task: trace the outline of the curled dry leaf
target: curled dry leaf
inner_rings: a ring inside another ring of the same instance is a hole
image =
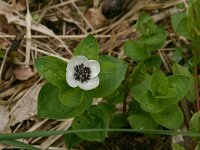
[[[17,66],[14,70],[14,72],[16,79],[21,80],[26,80],[33,76],[34,74],[34,73],[30,67],[26,66]]]
[[[3,133],[3,131],[7,125],[9,121],[9,112],[7,107],[5,106],[7,105],[0,105],[0,133]]]
[[[101,11],[98,7],[97,9],[95,8],[90,8],[86,11],[85,16],[94,29],[102,28],[103,27],[108,24],[108,21],[101,12]]]
[[[40,90],[43,84],[44,83],[39,83],[41,84],[38,84],[31,89],[29,89],[27,93],[20,99],[18,104],[17,105],[17,106],[11,115],[12,119],[13,118],[11,122],[11,125],[15,125],[16,123],[21,122],[30,118],[36,115],[37,105],[37,98]]]

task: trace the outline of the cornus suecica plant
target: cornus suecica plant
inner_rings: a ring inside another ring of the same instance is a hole
[[[183,112],[179,107],[178,103],[187,93],[189,88],[190,80],[187,76],[176,73],[177,64],[174,69],[174,75],[167,76],[160,70],[161,62],[159,56],[152,56],[151,52],[162,47],[166,38],[166,33],[164,28],[155,26],[151,29],[152,23],[149,15],[143,15],[138,22],[139,29],[138,30],[141,34],[140,38],[136,41],[129,41],[125,43],[124,49],[127,56],[133,59],[137,64],[132,71],[132,65],[127,71],[128,64],[122,60],[109,56],[99,55],[99,46],[96,40],[93,36],[89,35],[79,43],[75,49],[72,58],[67,62],[51,56],[42,57],[35,60],[35,65],[37,70],[48,82],[41,88],[38,98],[38,116],[54,119],[61,119],[74,118],[70,130],[91,129],[99,129],[118,128],[131,126],[134,129],[156,129],[159,125],[169,129],[176,129],[182,126],[184,119]],[[108,131],[103,132],[84,133],[78,132],[74,134],[65,135],[66,143],[68,149],[82,140],[95,141],[103,141],[108,135]],[[96,105],[92,105],[94,98],[100,98],[103,100]],[[123,111],[116,110],[116,104],[123,105]],[[130,99],[129,103],[126,102],[126,98]],[[149,25],[147,29],[145,25]],[[148,32],[145,30],[152,30]]]
[[[37,112],[39,117],[47,117],[53,119],[59,119],[74,118],[71,129],[75,130],[80,129],[102,128],[101,129],[109,128],[109,126],[112,114],[115,112],[114,106],[108,103],[101,103],[96,106],[92,106],[93,98],[105,98],[109,96],[116,91],[117,91],[125,77],[125,75],[127,68],[127,64],[123,61],[113,57],[107,56],[99,55],[99,46],[96,40],[93,36],[89,35],[79,43],[74,51],[73,55],[69,61],[67,62],[64,61],[55,57],[49,56],[42,57],[35,60],[35,64],[37,71],[49,82],[44,85],[40,91],[38,98],[38,108]],[[94,133],[77,133],[75,137],[77,136],[82,139],[93,141],[100,141],[104,140],[107,135],[107,132],[98,132]]]
[[[99,84],[99,79],[98,75],[100,71],[100,66],[98,61],[94,60],[89,60],[84,56],[75,56],[68,62],[66,71],[66,78],[68,85],[74,88],[78,86],[79,87],[84,90],[90,90],[96,88]]]

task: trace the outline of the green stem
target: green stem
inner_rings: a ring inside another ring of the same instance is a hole
[[[128,89],[128,85],[126,81],[125,80],[124,89],[124,95],[123,108],[123,114],[126,115],[126,111],[127,107],[126,109],[127,102],[126,99],[127,101]]]
[[[195,85],[196,95],[196,108],[198,112],[200,109],[199,95],[199,91],[198,78],[198,69],[197,64],[195,64],[194,69]]]
[[[128,68],[125,75],[124,86],[124,88],[123,93],[124,91],[123,95],[124,94],[123,109],[123,114],[126,115],[126,111],[127,107],[126,109],[127,101],[127,100],[129,88],[130,87],[129,84],[130,76],[129,78],[130,70],[129,68]]]
[[[179,135],[195,137],[200,137],[200,133],[196,132],[189,131],[187,132],[180,132],[168,130],[162,130],[142,129],[83,129],[81,130],[67,130],[49,131],[37,131],[33,132],[17,133],[1,134],[0,137],[0,141],[6,140],[17,139],[29,138],[40,137],[45,137],[53,135],[65,134],[80,133],[98,132],[127,132],[144,133],[154,134],[165,135]]]

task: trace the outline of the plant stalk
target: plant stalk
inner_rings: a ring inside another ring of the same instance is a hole
[[[129,74],[130,73],[128,68],[125,75],[124,86],[124,91],[123,89],[124,95],[123,108],[123,114],[126,115],[126,112],[127,108],[126,107],[127,103],[127,99],[129,88],[130,87],[129,84],[129,79],[130,81]]]
[[[194,69],[195,83],[196,99],[196,110],[199,111],[200,109],[199,95],[199,91],[198,78],[198,68],[197,64],[195,64]]]

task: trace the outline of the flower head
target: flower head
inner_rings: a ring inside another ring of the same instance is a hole
[[[98,75],[100,71],[100,66],[98,61],[94,60],[89,60],[84,56],[74,56],[68,63],[66,71],[66,78],[67,82],[71,87],[75,87],[79,86],[82,89],[86,90],[90,90],[96,88],[99,84],[99,80]]]

